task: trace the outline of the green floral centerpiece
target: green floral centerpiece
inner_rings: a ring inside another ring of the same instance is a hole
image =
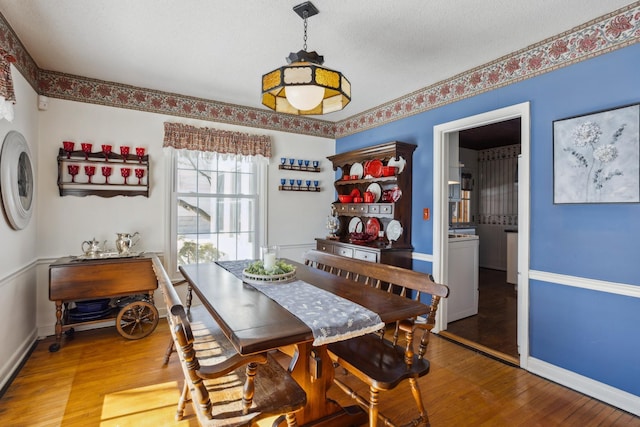
[[[248,265],[243,271],[244,280],[249,283],[284,283],[292,281],[295,277],[296,270],[294,266],[286,263],[281,260],[276,260],[274,267],[270,269],[265,269],[264,264],[262,260],[258,260]]]

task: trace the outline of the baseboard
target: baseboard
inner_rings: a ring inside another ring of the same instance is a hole
[[[0,374],[0,397],[2,396],[23,365],[29,357],[37,339],[36,331],[34,330],[20,345],[16,350],[8,361],[1,367]]]
[[[640,417],[640,397],[624,391],[564,369],[535,358],[528,358],[528,371],[535,374],[589,396],[631,413]]]

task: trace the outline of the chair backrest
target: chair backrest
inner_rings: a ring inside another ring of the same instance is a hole
[[[447,286],[433,282],[432,276],[427,274],[390,265],[374,263],[335,255],[315,250],[310,250],[304,254],[305,264],[364,284],[398,294],[402,296],[409,296],[415,300],[419,300],[422,294],[431,295],[430,312],[426,323],[431,324],[435,322],[435,315],[440,299],[448,296],[449,290]]]
[[[178,323],[181,323],[186,320],[188,325],[188,323],[186,311],[179,296],[158,257],[154,255],[152,258],[152,266],[157,278],[159,288],[163,296],[167,310],[167,319],[172,330],[175,328]],[[191,334],[190,327],[186,326],[185,331],[187,335]]]
[[[419,358],[424,355],[429,338],[428,334],[435,325],[435,317],[441,298],[447,297],[449,293],[449,287],[434,282],[432,276],[427,274],[390,265],[374,263],[335,255],[315,250],[310,250],[304,254],[305,264],[354,281],[358,283],[381,289],[420,301],[421,295],[426,294],[431,296],[428,313],[424,324],[418,325],[415,318],[396,322],[392,340],[394,345],[398,342],[399,331],[403,330],[407,335],[407,355],[411,356],[413,352],[411,346],[413,332],[418,326],[423,332],[420,342]]]

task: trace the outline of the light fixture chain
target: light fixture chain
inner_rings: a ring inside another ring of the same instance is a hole
[[[303,46],[303,50],[306,51],[307,51],[307,29],[308,25],[307,24],[308,12],[306,9],[303,13],[304,25],[304,29]]]

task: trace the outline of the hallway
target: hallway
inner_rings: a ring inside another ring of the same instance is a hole
[[[517,294],[513,285],[506,282],[506,271],[479,268],[479,301],[478,314],[448,324],[447,331],[464,339],[484,346],[513,357],[518,358],[517,341]]]

